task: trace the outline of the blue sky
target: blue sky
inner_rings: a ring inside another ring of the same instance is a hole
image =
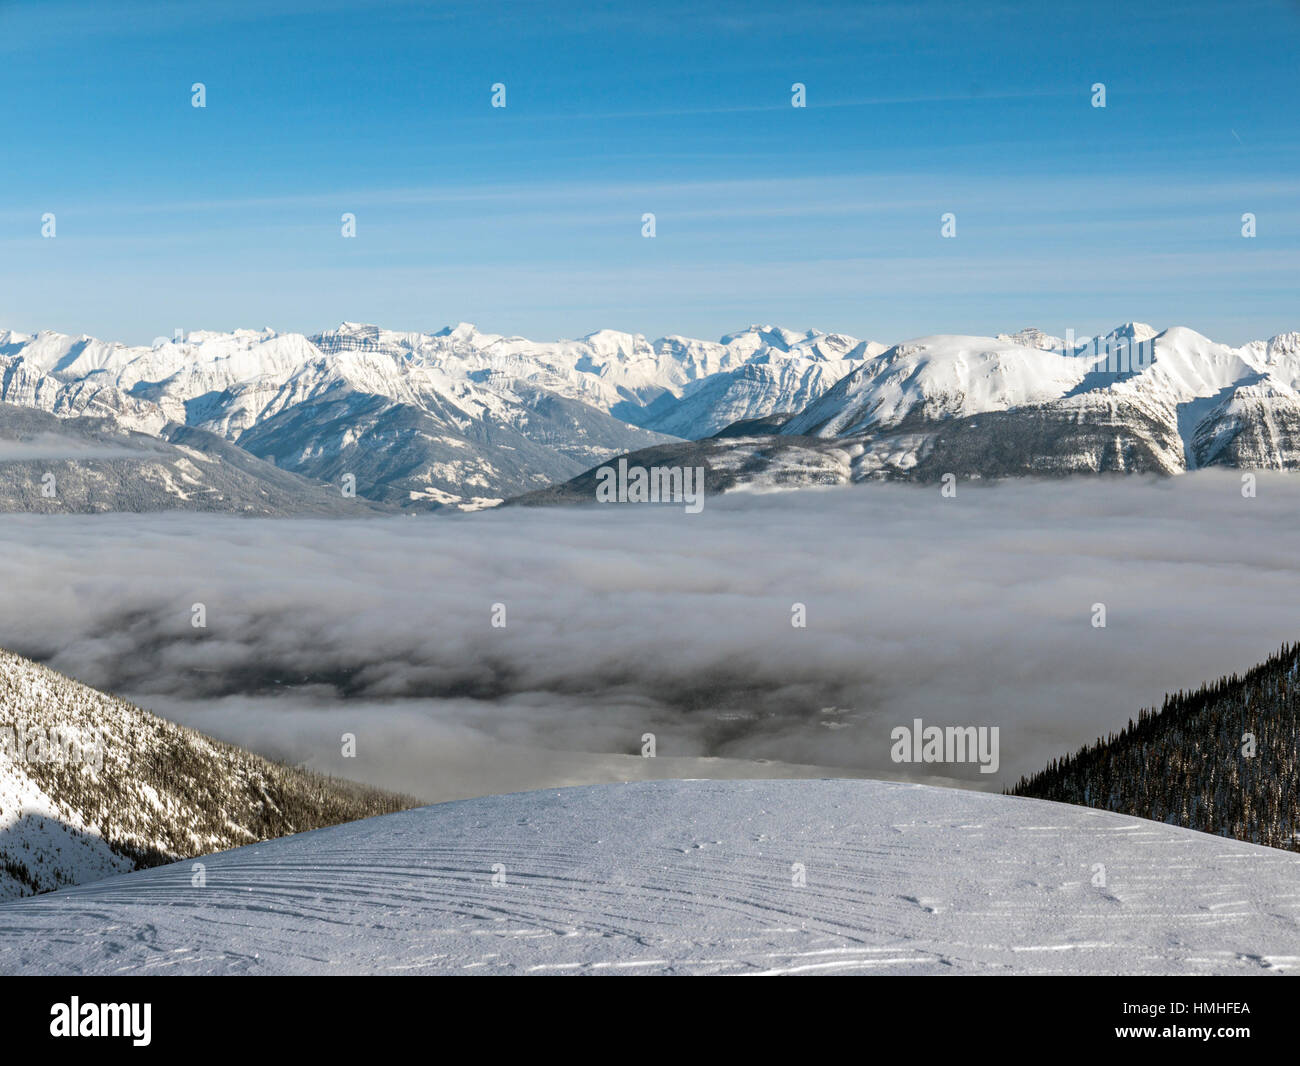
[[[312,332],[349,319],[424,330],[466,319],[486,330],[553,340],[607,328],[713,337],[755,322],[835,330],[886,341],[935,332],[990,333],[1029,325],[1084,334],[1131,319],[1185,325],[1232,343],[1300,327],[1300,3],[796,3],[295,3],[0,3],[0,130],[7,153],[0,174],[0,328],[78,332],[139,343],[173,331],[261,326]],[[957,238],[940,238],[942,213],[956,214]],[[807,85],[807,108],[790,107],[792,83]],[[1106,83],[1107,108],[1091,107],[1092,83]],[[192,83],[206,84],[207,108],[191,107]],[[356,239],[339,234],[344,211],[357,216]],[[494,82],[506,83],[506,108],[489,106]],[[1257,215],[1257,237],[1241,237],[1242,213]],[[56,214],[57,237],[41,238],[43,213]],[[655,213],[657,236],[641,237],[642,213]]]

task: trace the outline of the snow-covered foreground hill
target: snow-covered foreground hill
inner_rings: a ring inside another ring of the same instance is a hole
[[[1300,856],[1105,812],[1028,799],[878,781],[655,782],[512,794],[422,808],[237,849],[205,859],[206,886],[196,887],[190,861],[0,905],[0,973],[681,973],[686,974],[1279,973],[1300,968]]]

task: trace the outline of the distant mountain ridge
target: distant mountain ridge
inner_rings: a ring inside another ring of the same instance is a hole
[[[802,407],[855,366],[857,360],[884,348],[841,335],[755,326],[713,343],[672,336],[653,343],[640,336],[604,330],[577,341],[546,343],[482,333],[467,323],[432,333],[397,332],[353,322],[311,337],[265,330],[197,332],[146,348],[48,332],[33,336],[0,330],[0,401],[65,417],[105,417],[124,429],[160,436],[169,424],[205,430],[287,471],[338,485],[347,473],[355,477],[357,494],[392,507],[476,509],[571,477],[604,458],[638,448],[716,432],[736,420]],[[708,389],[703,398],[685,406],[696,391]]]
[[[1207,466],[1281,470],[1300,467],[1300,334],[1288,333],[1238,348],[1220,345],[1183,326],[1160,331],[1132,322],[1094,341],[1068,344],[1034,330],[994,338],[942,335],[905,342],[866,360],[778,426],[746,438],[731,431],[707,441],[651,449],[628,456],[630,463],[704,463],[708,492],[875,480],[939,481],[949,474],[961,479],[1132,472],[1174,475]],[[521,502],[578,502],[588,500],[586,473],[575,482],[538,491]]]
[[[362,515],[386,510],[381,504],[359,497],[349,498],[328,486],[277,467],[205,430],[167,422],[154,434],[125,430],[110,417],[79,416],[60,418],[41,410],[0,403],[0,512],[66,513],[141,512],[168,510],[227,512],[257,516],[320,515]]]
[[[545,342],[485,333],[466,322],[434,332],[405,332],[348,322],[312,337],[267,329],[193,333],[144,348],[46,332],[33,336],[0,330],[0,401],[69,419],[90,416],[108,420],[102,428],[168,439],[180,427],[213,435],[233,447],[340,493],[350,474],[357,495],[388,509],[480,509],[516,497],[565,500],[563,486],[620,454],[708,454],[715,491],[751,485],[795,485],[883,478],[909,480],[1146,471],[1170,475],[1210,464],[1285,470],[1300,462],[1300,333],[1286,333],[1234,349],[1180,326],[1161,331],[1130,322],[1093,341],[1054,337],[1032,328],[990,337],[936,335],[889,346],[840,334],[755,325],[712,342],[672,335],[652,342],[639,335],[603,329],[578,340]],[[760,427],[762,455],[738,426]]]

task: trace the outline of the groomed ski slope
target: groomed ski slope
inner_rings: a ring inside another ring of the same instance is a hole
[[[436,805],[233,850],[206,858],[206,887],[193,887],[191,861],[0,905],[0,973],[195,974],[278,973],[527,973],[830,974],[1279,973],[1300,968],[1300,856],[1128,817],[1042,801],[888,782],[828,781],[655,782],[533,792]],[[1093,885],[1096,863],[1105,865],[1105,887]],[[794,863],[806,870],[806,886],[795,885]],[[505,883],[493,884],[494,863]]]

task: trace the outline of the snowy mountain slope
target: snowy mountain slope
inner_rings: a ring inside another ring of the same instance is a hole
[[[1176,428],[1174,408],[1156,409],[1120,397],[1085,394],[1050,403],[1005,411],[996,411],[860,438],[835,441],[853,456],[850,480],[885,479],[938,482],[945,476],[992,478],[1031,476],[1048,477],[1105,473],[1153,473],[1168,476],[1184,472],[1184,443]]]
[[[711,468],[705,482],[710,492],[880,479],[937,481],[949,474],[962,478],[1148,472],[1169,476],[1210,464],[1256,469],[1300,468],[1300,334],[1287,334],[1234,349],[1179,326],[1160,333],[1141,323],[1129,323],[1090,343],[1050,348],[1056,340],[1031,329],[995,338],[934,336],[898,346],[867,360],[776,429],[776,440],[745,438],[743,421],[703,447],[677,446],[633,453],[628,464],[701,460]],[[590,502],[586,473],[568,486],[554,486],[527,502]]]
[[[847,336],[756,325],[713,342],[671,336],[652,342],[641,336],[604,329],[577,340],[542,343],[481,332],[465,323],[433,333],[401,332],[350,322],[311,338],[265,330],[191,334],[150,348],[132,348],[84,337],[0,333],[0,398],[61,415],[110,414],[119,424],[161,436],[170,423],[206,430],[285,469],[334,485],[348,473],[356,477],[358,494],[393,507],[475,509],[566,481],[618,456],[662,448],[674,440],[703,441],[735,426],[789,413],[778,432],[787,442],[706,447],[731,487],[823,483],[828,479],[974,477],[1150,470],[1166,474],[1216,464],[1285,469],[1300,465],[1300,334],[1291,333],[1232,349],[1179,326],[1164,331],[1131,321],[1091,341],[1065,341],[1032,328],[996,337],[931,336],[886,348]]]
[[[702,440],[656,446],[625,455],[630,467],[703,467],[705,497],[746,489],[783,489],[809,486],[843,484],[853,480],[854,445],[850,442],[807,437],[788,437],[769,431],[759,435],[735,436],[726,433]],[[547,486],[508,500],[506,506],[561,506],[594,504],[601,467],[594,467],[569,480]]]
[[[197,854],[409,806],[404,798],[283,766],[173,724],[6,651],[0,649],[0,899],[8,899]]]
[[[612,331],[601,331],[577,341],[534,342],[524,338],[482,333],[466,322],[434,333],[399,333],[366,324],[344,323],[339,327],[311,338],[318,348],[329,355],[358,350],[381,353],[391,360],[493,388],[521,383],[604,408],[627,399],[658,395],[665,387],[663,368],[651,345],[643,338]]]
[[[125,429],[109,417],[56,417],[44,411],[0,403],[0,510],[48,513],[85,513],[162,510],[223,511],[254,515],[318,514],[363,515],[381,509],[369,500],[345,498],[340,491],[271,465],[203,430],[167,423],[156,437]]]
[[[578,472],[585,464],[535,442],[509,426],[440,418],[415,405],[389,403],[382,397],[343,389],[308,404],[297,404],[257,424],[239,436],[241,447],[284,468],[339,485],[346,474],[354,475],[358,494],[398,506],[422,502],[468,509],[500,503],[502,499]]]
[[[896,428],[907,420],[932,421],[1024,406],[1059,398],[1082,381],[1087,373],[1087,361],[1071,356],[979,337],[940,336],[923,338],[894,347],[859,367],[785,426],[782,432],[793,435],[845,436],[870,430]]]
[[[874,480],[902,480],[933,484],[953,472],[960,478],[1049,477],[1104,473],[1153,473],[1169,476],[1183,472],[1183,443],[1177,433],[1139,408],[1115,399],[1102,404],[1077,398],[1056,404],[982,414],[871,434],[829,438],[785,435],[783,426],[748,435],[726,431],[706,440],[643,449],[623,457],[631,467],[703,466],[706,497],[737,491],[773,491]],[[597,467],[561,484],[551,485],[508,502],[526,506],[585,505],[596,501]]]
[[[146,349],[57,334],[0,334],[0,399],[60,414],[112,414],[122,425],[159,435],[169,422],[203,429],[306,476],[328,481],[352,472],[362,495],[407,506],[475,508],[574,474],[612,455],[663,442],[673,435],[705,436],[735,419],[797,409],[878,347],[840,335],[755,327],[713,343],[674,336],[652,343],[643,337],[605,330],[575,341],[545,343],[481,333],[467,324],[433,333],[402,333],[353,322],[311,338],[265,329],[194,333]],[[727,379],[686,409],[680,401],[716,379]],[[350,410],[360,419],[352,428],[343,422]],[[649,424],[657,418],[672,428],[660,432]],[[732,378],[752,364],[752,375]]]
[[[542,342],[482,333],[467,323],[432,334],[397,333],[369,326],[347,323],[312,339],[323,352],[336,353],[357,349],[382,353],[416,367],[465,376],[477,384],[504,391],[538,390],[595,407],[627,422],[668,435],[699,439],[742,417],[758,417],[779,410],[798,410],[860,362],[884,351],[884,345],[812,330],[801,333],[757,324],[714,343],[673,335],[651,343],[643,337],[611,330],[598,331],[576,341]]]
[[[878,781],[672,781],[548,790],[436,805],[246,847],[206,858],[206,886],[194,887],[188,861],[0,905],[0,970],[13,974],[415,973],[934,974],[1183,973],[1277,974],[1300,969],[1300,856],[1112,813],[1030,799]]]
[[[1048,768],[1017,781],[1013,794],[1082,804],[1127,814],[1138,814],[1206,832],[1300,852],[1300,665],[1300,646],[1292,643],[1242,675],[1223,676],[1196,689],[1166,696],[1160,708],[1141,709],[1136,722],[1052,761]],[[1252,747],[1244,751],[1243,738],[1250,736]]]
[[[1300,395],[1277,372],[1286,362],[1270,363],[1268,346],[1249,345],[1239,350],[1216,343],[1187,328],[1175,327],[1159,333],[1136,322],[1113,332],[1108,339],[1142,344],[1126,370],[1124,359],[1080,353],[1094,367],[1078,388],[1060,399],[1024,410],[1023,417],[1005,420],[1017,424],[1069,419],[1077,426],[1074,445],[1060,438],[1042,442],[1037,453],[1044,473],[1054,469],[1151,470],[1171,474],[1206,465],[1237,465],[1249,468],[1284,469],[1300,464],[1288,427],[1300,421]],[[1137,462],[1125,458],[1139,450],[1148,454]],[[1240,441],[1236,447],[1227,446],[1229,438]]]
[[[1035,327],[1029,327],[1010,334],[998,334],[996,340],[1020,347],[1035,348],[1050,351],[1065,352],[1066,343],[1064,339],[1050,335]]]
[[[1284,395],[1295,393],[1288,378],[1300,365],[1283,337],[1267,346],[1236,349],[1213,342],[1188,328],[1175,327],[1158,334],[1143,323],[1129,323],[1100,338],[1103,345],[1127,345],[1122,351],[1090,350],[1085,344],[1070,352],[1010,344],[1012,338],[932,337],[897,346],[877,359],[868,361],[783,427],[785,434],[836,437],[911,427],[990,412],[1019,410],[1055,404],[1083,418],[1090,408],[1110,420],[1125,406],[1170,424],[1188,449],[1202,420],[1230,389],[1269,379]],[[1028,329],[1017,336],[1042,343],[1050,340]]]
[[[157,433],[169,419],[157,405],[128,395],[98,376],[88,379],[59,380],[40,369],[40,352],[32,353],[33,363],[19,356],[33,345],[25,338],[0,346],[0,402],[42,410],[61,417],[96,416],[113,418],[123,426],[147,433]],[[14,338],[14,334],[5,332],[0,337]]]
[[[731,372],[715,374],[680,399],[656,405],[656,413],[644,423],[646,427],[671,436],[694,439],[713,435],[736,422],[761,418],[777,412],[799,411],[826,392],[859,365],[860,361],[851,358],[824,360],[796,358],[751,362]]]
[[[46,332],[33,337],[0,331],[0,356],[23,365],[32,376],[52,376],[58,383],[95,377],[102,383],[162,405],[168,418],[184,422],[179,406],[249,383],[280,388],[298,376],[290,395],[269,413],[309,395],[312,387],[343,380],[357,389],[401,402],[416,402],[423,391],[459,385],[529,386],[608,410],[620,406],[627,411],[666,393],[677,395],[716,374],[728,373],[751,362],[775,362],[785,358],[810,362],[858,361],[884,349],[843,335],[756,326],[714,342],[671,336],[652,343],[640,336],[605,329],[575,341],[542,342],[482,333],[467,323],[433,333],[403,333],[355,323],[347,323],[313,337],[262,330],[238,330],[231,333],[194,332],[147,349]],[[244,407],[232,426],[209,427],[224,434],[244,428],[265,412]],[[487,395],[470,401],[491,404]]]
[[[1300,393],[1290,386],[1265,378],[1225,389],[1222,398],[1195,425],[1190,445],[1189,466],[1227,465],[1249,469],[1286,469],[1295,465],[1295,456],[1300,453]]]
[[[342,473],[355,474],[360,495],[400,504],[475,506],[572,473],[610,453],[663,439],[579,404],[568,404],[577,412],[556,410],[566,402],[534,389],[522,396],[504,386],[491,389],[433,365],[418,365],[374,344],[347,345],[336,338],[328,355],[300,335],[236,334],[242,347],[229,353],[231,337],[200,335],[186,346],[194,360],[154,384],[134,388],[188,423],[219,433],[256,455],[307,476],[335,482]]]

